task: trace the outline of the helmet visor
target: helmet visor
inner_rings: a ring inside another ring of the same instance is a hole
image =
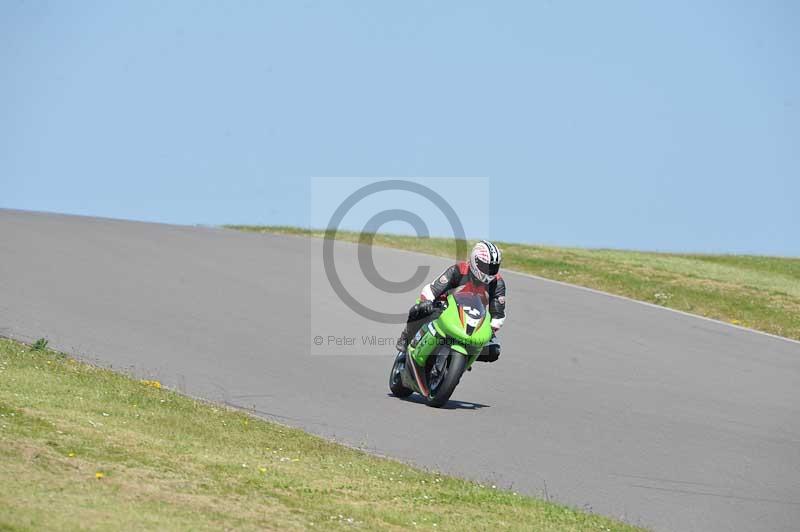
[[[500,265],[496,264],[486,263],[479,260],[476,261],[478,269],[483,273],[487,275],[494,276],[498,273]]]

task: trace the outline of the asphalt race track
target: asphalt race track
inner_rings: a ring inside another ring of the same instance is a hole
[[[365,346],[362,336],[395,338],[400,327],[374,323],[349,310],[329,288],[322,265],[320,240],[241,233],[222,229],[163,225],[0,209],[0,335],[28,341],[46,336],[54,347],[98,363],[159,380],[186,393],[252,409],[263,416],[384,455],[539,496],[664,531],[800,530],[800,344],[566,285],[509,273],[508,319],[502,333],[503,355],[496,364],[480,364],[463,378],[447,408],[438,410],[389,396],[386,381],[393,354],[391,348]],[[366,305],[388,312],[400,312],[414,301],[408,294],[382,294],[363,281],[353,245],[337,244],[336,265],[344,285]],[[420,263],[434,266],[430,278],[448,263],[442,259],[378,248],[374,252],[377,269],[388,279],[405,280]]]

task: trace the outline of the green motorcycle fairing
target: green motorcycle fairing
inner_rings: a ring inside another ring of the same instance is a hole
[[[448,295],[446,309],[436,318],[421,328],[421,335],[415,345],[409,347],[409,353],[419,367],[425,367],[429,357],[438,345],[447,345],[453,350],[469,357],[467,367],[471,366],[484,346],[492,338],[491,315],[477,295],[472,293],[457,293]]]

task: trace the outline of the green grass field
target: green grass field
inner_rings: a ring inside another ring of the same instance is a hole
[[[265,530],[307,529],[326,530],[495,530],[588,531],[635,530],[630,526],[547,502],[418,469],[319,439],[303,432],[250,417],[243,413],[200,402],[161,388],[157,382],[143,382],[75,361],[38,343],[31,347],[0,337],[0,530]]]
[[[504,268],[600,290],[724,321],[777,335],[800,340],[800,258],[787,258],[735,255],[676,254],[612,250],[599,250],[499,243],[504,253]],[[380,234],[374,235],[374,244],[442,256],[454,257],[455,245],[454,240]],[[259,226],[227,226],[234,229],[258,232],[323,237],[325,232],[291,227]],[[338,232],[337,238],[357,242],[361,236],[354,232]],[[508,290],[513,295],[513,285]]]

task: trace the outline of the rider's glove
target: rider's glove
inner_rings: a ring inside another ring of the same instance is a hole
[[[416,305],[418,314],[421,317],[427,316],[432,313],[434,306],[432,301],[424,300],[426,301],[422,301]]]
[[[409,314],[409,321],[415,321],[420,320],[426,317],[432,313],[434,307],[432,301],[423,301],[416,304],[410,309]]]

